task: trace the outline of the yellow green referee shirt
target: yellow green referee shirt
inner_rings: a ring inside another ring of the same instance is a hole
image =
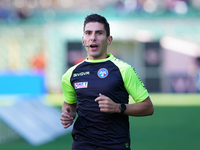
[[[99,92],[100,93],[110,98],[117,103],[124,103],[128,104],[129,96],[130,94],[136,103],[141,102],[146,99],[149,95],[144,85],[140,79],[134,68],[130,65],[116,58],[111,54],[107,54],[110,56],[104,59],[98,60],[88,60],[87,58],[82,62],[72,67],[63,75],[62,80],[62,88],[65,102],[71,104],[77,103],[77,107],[76,109],[78,116],[73,128],[72,134],[74,138],[81,136],[82,137],[87,137],[98,144],[99,142],[104,144],[106,148],[113,148],[114,144],[120,145],[118,144],[126,145],[130,143],[129,130],[129,122],[128,117],[129,116],[117,113],[111,114],[101,112],[97,102],[94,100],[99,96]],[[116,145],[116,149],[118,148]]]

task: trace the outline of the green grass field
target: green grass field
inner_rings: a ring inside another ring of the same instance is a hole
[[[130,117],[131,146],[132,150],[194,150],[199,149],[200,131],[200,94],[149,94],[153,102],[155,107],[155,111],[153,116],[143,117]],[[63,150],[70,150],[71,148],[72,139],[70,133],[58,138],[54,141],[40,146],[34,147],[25,142],[22,138],[17,141],[0,145],[0,150]],[[58,105],[62,104],[62,95],[58,94],[59,95],[48,95],[48,101]]]

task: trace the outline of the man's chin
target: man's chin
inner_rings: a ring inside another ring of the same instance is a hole
[[[93,52],[89,54],[90,58],[95,59],[102,59],[103,57],[104,56],[98,53],[100,52]]]

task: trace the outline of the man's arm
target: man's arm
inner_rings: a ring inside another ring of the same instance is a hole
[[[138,103],[130,104],[126,104],[127,109],[126,110],[124,113],[124,114],[132,116],[145,116],[152,115],[154,112],[154,108],[152,103],[150,97],[148,97],[143,101]],[[122,111],[120,110],[119,110],[120,112]]]
[[[149,96],[143,101],[138,103],[130,104],[126,104],[126,108],[127,108],[125,112],[124,113],[125,115],[136,116],[145,116],[152,115],[154,111],[154,108]],[[100,111],[108,113],[120,113],[121,111],[119,107],[121,105],[118,103],[116,103],[113,101],[108,97],[100,94],[99,97],[98,97],[94,100],[99,103]]]
[[[76,116],[76,103],[74,104],[69,104],[65,102],[63,102],[62,108],[61,119],[60,117],[61,123],[65,129],[66,128],[67,128],[72,125],[73,121]]]

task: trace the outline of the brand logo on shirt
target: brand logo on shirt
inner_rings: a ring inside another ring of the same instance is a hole
[[[76,82],[78,83],[74,83],[74,87],[75,89],[86,88],[88,87],[88,82]]]
[[[86,72],[82,72],[73,74],[73,77],[83,76],[86,75],[90,75],[90,72],[88,71]]]
[[[108,70],[106,68],[102,68],[100,69],[99,69],[98,73],[97,73],[100,78],[104,78],[108,76]]]

